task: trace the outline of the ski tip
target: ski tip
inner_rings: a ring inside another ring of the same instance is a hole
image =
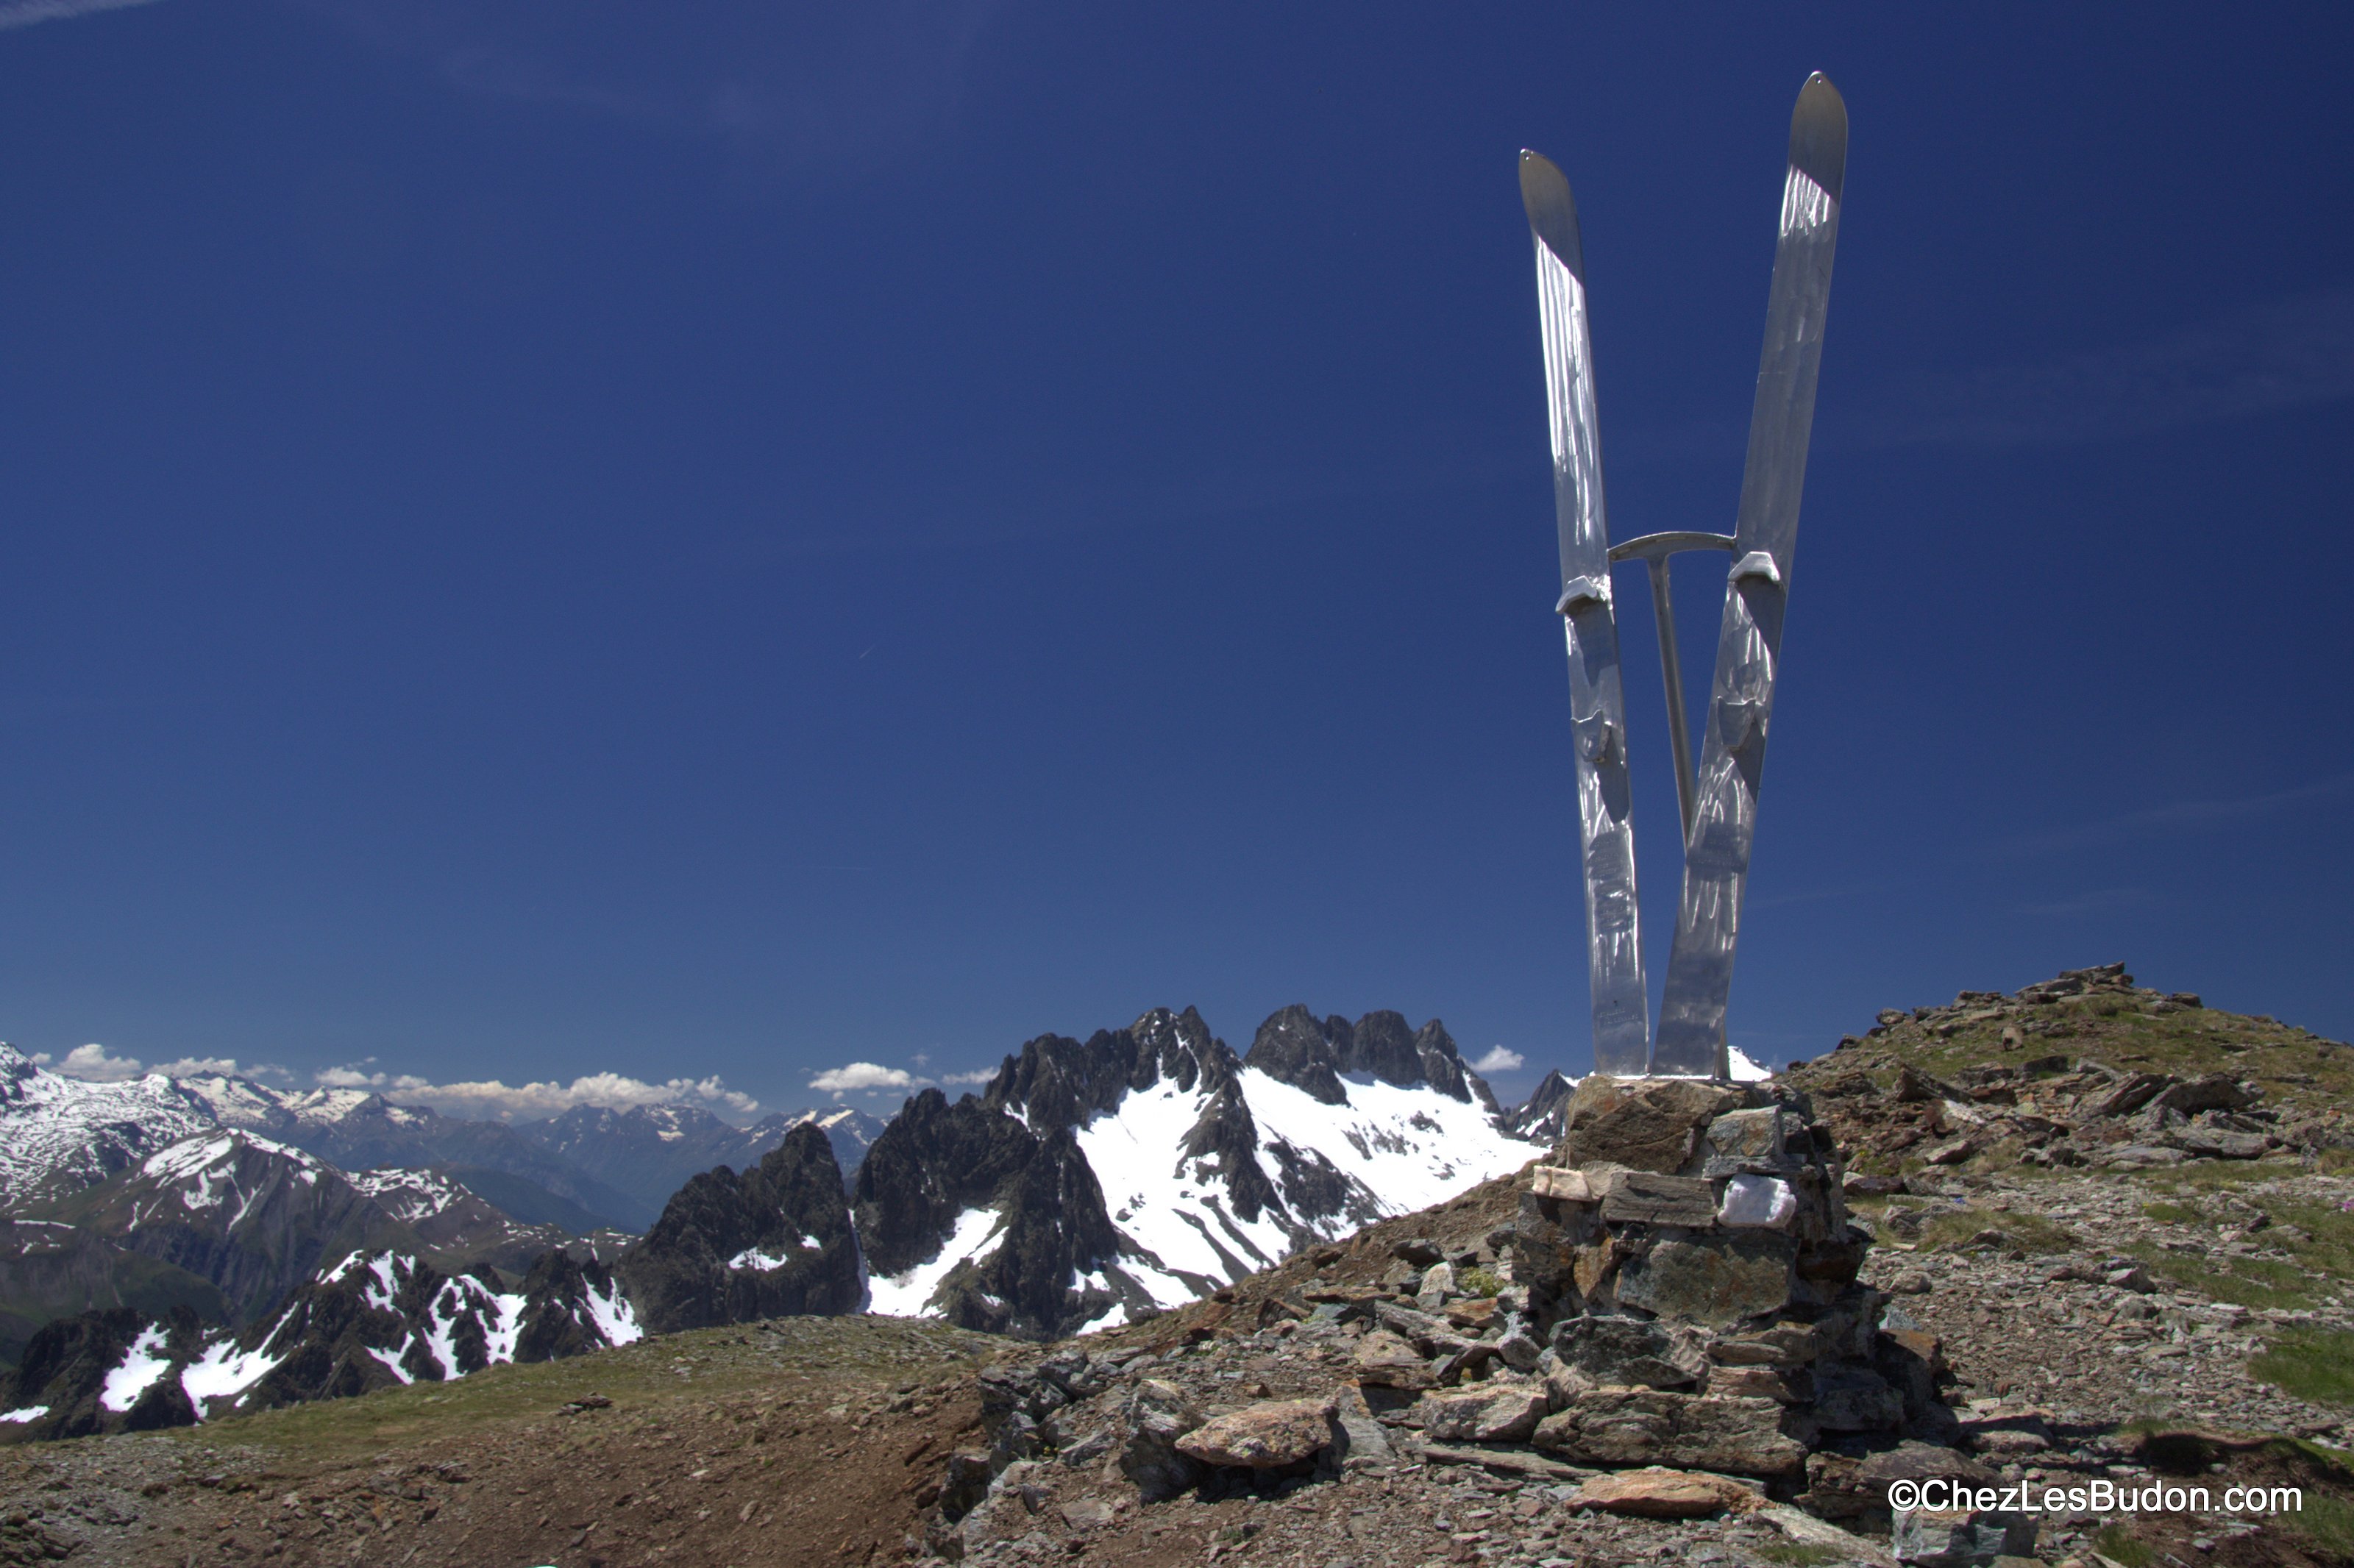
[[[1583,287],[1584,283],[1582,251],[1575,202],[1567,180],[1556,165],[1538,153],[1524,149],[1520,155],[1520,184],[1532,231]]]
[[[1798,97],[1792,119],[1788,160],[1791,165],[1804,172],[1836,201],[1840,198],[1848,142],[1848,119],[1843,99],[1825,74],[1817,71],[1808,78]]]

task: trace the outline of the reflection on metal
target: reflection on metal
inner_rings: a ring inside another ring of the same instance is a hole
[[[1550,422],[1562,586],[1555,609],[1564,619],[1569,665],[1596,1065],[1614,1075],[1642,1073],[1649,1043],[1648,995],[1639,946],[1624,694],[1611,599],[1610,565],[1597,438],[1592,357],[1576,215],[1567,183],[1557,168],[1534,153],[1522,153],[1519,177],[1534,238]]]
[[[1650,1074],[1730,1076],[1724,1019],[1755,821],[1820,356],[1848,142],[1844,103],[1820,73],[1806,82],[1793,116],[1780,229],[1735,534],[1667,532],[1606,545],[1582,260],[1571,193],[1556,167],[1532,152],[1521,155],[1522,191],[1536,241],[1564,585],[1557,609],[1567,619],[1598,1071],[1643,1072],[1646,1002],[1636,918],[1631,814],[1628,805],[1624,706],[1608,577],[1609,563],[1638,559],[1647,564],[1658,624],[1684,837],[1684,876],[1657,1040],[1647,1055]],[[1734,552],[1699,768],[1693,769],[1666,571],[1670,556],[1692,549]]]

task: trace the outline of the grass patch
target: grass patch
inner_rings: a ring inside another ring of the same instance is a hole
[[[2300,1329],[2281,1334],[2248,1362],[2249,1373],[2293,1396],[2317,1403],[2354,1408],[2354,1333]]]
[[[1967,1245],[1973,1238],[1989,1230],[2000,1233],[2001,1246],[2041,1254],[2067,1252],[2078,1247],[2078,1238],[2063,1226],[2041,1216],[2023,1212],[2005,1212],[1971,1208],[1935,1213],[1922,1222],[1919,1232],[1920,1246],[1932,1251]]]
[[[2298,1512],[2279,1516],[2273,1521],[2305,1538],[2339,1560],[2354,1557],[2354,1509],[2341,1499],[2308,1489]]]
[[[2141,1210],[2145,1217],[2165,1223],[2185,1224],[2202,1224],[2204,1217],[2198,1209],[2182,1203],[2162,1201],[2144,1202]]]
[[[2094,1537],[2094,1549],[2126,1568],[2150,1568],[2156,1558],[2152,1548],[2132,1535],[2125,1524],[2112,1523],[2103,1527]]]
[[[2218,1266],[2222,1260],[2211,1255],[2173,1253],[2146,1243],[2130,1248],[2132,1255],[2154,1278],[2174,1288],[2217,1301],[2233,1303],[2253,1308],[2290,1308],[2313,1305],[2312,1278],[2296,1266],[2268,1259],[2230,1258],[2230,1273]]]
[[[1844,1554],[1833,1548],[1793,1542],[1768,1542],[1747,1547],[1753,1554],[1788,1568],[1826,1568],[1829,1564],[1847,1561]]]
[[[315,1402],[175,1429],[169,1437],[192,1446],[249,1445],[310,1457],[345,1456],[553,1417],[564,1404],[595,1392],[615,1402],[614,1419],[660,1421],[671,1410],[725,1395],[836,1396],[903,1382],[927,1382],[968,1371],[1005,1341],[920,1320],[852,1317],[782,1319],[763,1325],[690,1331],[552,1362],[494,1366],[462,1379],[387,1388],[360,1397]]]

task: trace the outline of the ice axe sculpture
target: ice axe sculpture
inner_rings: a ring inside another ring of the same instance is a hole
[[[1837,232],[1848,131],[1842,99],[1819,72],[1802,88],[1794,114],[1765,337],[1734,534],[1666,531],[1610,545],[1605,514],[1584,267],[1574,199],[1560,169],[1533,151],[1521,154],[1520,184],[1534,238],[1563,580],[1556,608],[1566,624],[1597,1070],[1613,1075],[1731,1075],[1725,1018],[1787,597]],[[1684,842],[1684,878],[1656,1042],[1650,1039],[1638,912],[1625,705],[1610,567],[1635,559],[1647,565],[1659,640]],[[1693,768],[1669,588],[1668,559],[1692,549],[1732,553],[1716,666],[1697,773]]]

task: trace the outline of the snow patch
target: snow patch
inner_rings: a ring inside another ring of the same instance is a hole
[[[0,1414],[0,1422],[23,1424],[39,1419],[47,1414],[49,1407],[46,1405],[35,1405],[17,1409]]]
[[[914,1318],[928,1314],[932,1294],[949,1272],[970,1258],[976,1257],[997,1234],[1002,1221],[996,1210],[977,1208],[966,1211],[957,1221],[950,1235],[935,1258],[893,1277],[870,1278],[871,1312],[880,1315]]]
[[[103,1408],[119,1413],[127,1411],[168,1369],[168,1361],[155,1353],[163,1348],[166,1335],[161,1326],[151,1326],[139,1335],[126,1351],[123,1361],[107,1374],[100,1396]]]
[[[225,1340],[211,1346],[182,1370],[181,1382],[201,1421],[206,1413],[207,1400],[238,1398],[272,1370],[282,1358],[268,1354],[266,1349],[241,1351],[233,1340]]]
[[[633,1310],[615,1282],[605,1294],[599,1294],[592,1283],[583,1291],[584,1303],[598,1330],[607,1344],[616,1347],[634,1342],[643,1337],[643,1330],[635,1318]]]

